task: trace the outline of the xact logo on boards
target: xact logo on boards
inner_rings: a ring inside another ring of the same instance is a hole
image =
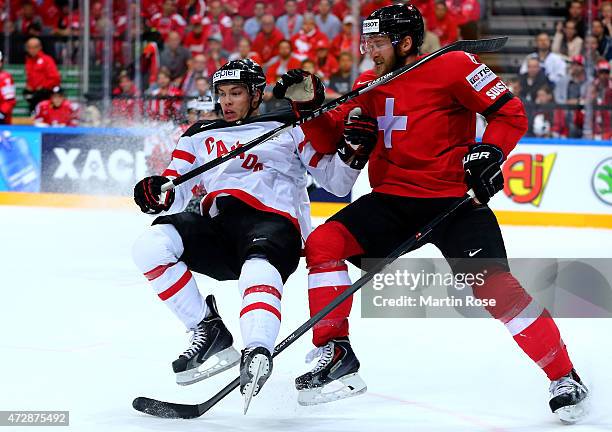
[[[556,157],[556,152],[548,155],[538,154],[517,154],[510,156],[503,166],[503,173],[505,181],[504,193],[515,202],[521,204],[529,203],[537,207],[541,203],[543,194],[552,170]]]
[[[604,160],[598,164],[593,173],[592,178],[592,187],[595,194],[601,201],[608,205],[612,205],[612,157]]]

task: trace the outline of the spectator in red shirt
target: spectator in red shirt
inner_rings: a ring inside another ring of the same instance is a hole
[[[243,30],[244,24],[244,18],[239,15],[235,15],[232,19],[232,27],[229,29],[223,29],[223,40],[222,45],[223,49],[229,53],[236,52],[238,44],[242,39],[249,37]]]
[[[339,67],[338,62],[335,57],[329,54],[329,45],[328,41],[324,40],[319,40],[316,45],[316,59],[315,63],[316,69],[316,73],[325,83],[327,85],[332,74],[336,73]]]
[[[52,34],[55,36],[55,56],[61,64],[73,64],[75,61],[78,53],[76,44],[72,46],[72,50],[70,53],[69,48],[68,39],[71,37],[78,37],[80,29],[80,25],[79,21],[80,15],[78,11],[70,8],[70,4],[64,3],[61,7],[59,15],[55,24],[54,25]],[[115,38],[115,44],[118,42]]]
[[[268,84],[274,84],[283,74],[292,69],[296,69],[301,67],[301,61],[292,55],[292,46],[290,40],[281,40],[278,45],[278,56],[271,60],[271,63],[266,72],[266,80]]]
[[[444,0],[435,0],[434,14],[431,19],[427,23],[429,30],[431,31],[439,37],[441,46],[445,46],[458,40],[458,28],[454,17],[449,12]]]
[[[54,24],[53,33],[54,36],[58,36],[66,38],[70,36],[74,36],[78,35],[80,26],[79,19],[80,15],[77,9],[71,9],[69,3],[63,3],[60,10],[57,20]]]
[[[424,19],[429,20],[432,18],[433,14],[434,4],[433,5],[434,0],[411,0],[411,4],[412,4],[418,8],[424,18]]]
[[[142,0],[141,10],[143,15],[149,20],[156,14],[161,11],[161,0]]]
[[[259,32],[252,45],[252,49],[259,54],[264,65],[273,57],[278,54],[278,43],[285,38],[282,33],[275,26],[275,21],[273,15],[265,14],[261,20],[261,31]]]
[[[205,14],[206,10],[206,2],[203,0],[179,0],[177,5],[178,13],[183,17],[193,17],[194,15],[198,15],[201,17]]]
[[[0,50],[0,124],[11,124],[12,118],[12,112],[16,103],[15,94],[15,88],[12,75],[8,72],[3,70],[4,65],[2,52]]]
[[[182,95],[181,90],[171,84],[170,72],[166,68],[162,67],[158,72],[156,85],[147,92],[152,98],[146,101],[146,112],[149,119],[156,121],[171,121],[177,119],[179,113],[181,108],[181,97]]]
[[[57,20],[57,18],[60,12],[55,0],[37,0],[32,2],[35,7],[35,14],[41,18],[43,27],[52,28]]]
[[[266,13],[273,15],[276,19],[285,13],[285,0],[267,0],[266,3]]]
[[[338,58],[341,52],[352,52],[353,42],[358,47],[360,38],[359,34],[353,35],[353,28],[355,21],[353,16],[347,15],[343,20],[342,30],[333,40],[330,47],[330,52],[334,57]]]
[[[139,92],[134,83],[131,79],[127,71],[122,71],[119,76],[118,86],[113,91],[113,97],[111,109],[111,117],[114,122],[118,122],[124,124],[131,124],[140,117],[142,110],[142,103]]]
[[[393,4],[392,0],[367,0],[361,9],[361,17],[364,18],[368,17],[372,12],[385,6]]]
[[[161,34],[164,41],[166,40],[171,31],[176,31],[182,37],[185,31],[186,23],[185,19],[180,15],[176,13],[176,8],[173,0],[164,0],[162,8],[162,12],[159,12],[153,15],[150,21],[151,27],[157,30]]]
[[[161,43],[161,36],[158,32],[154,31],[152,32],[147,32],[142,36],[145,42],[144,45],[140,60],[141,61],[142,81],[148,86],[156,82],[158,72],[160,65],[160,55],[159,46]]]
[[[202,22],[203,20],[202,16],[198,15],[193,15],[190,19],[190,23],[192,26],[192,31],[186,35],[183,41],[183,46],[190,50],[192,56],[199,54],[203,54],[205,49],[206,36],[204,35]]]
[[[316,46],[319,41],[323,41],[328,42],[328,38],[321,32],[317,28],[314,15],[310,12],[304,14],[304,18],[302,28],[298,33],[291,38],[295,55],[301,60],[309,58],[313,61],[316,57]]]
[[[257,52],[251,50],[251,43],[249,39],[243,38],[238,44],[237,51],[233,53],[228,57],[228,61],[248,58],[260,65],[264,64],[260,56]]]
[[[592,94],[591,98],[594,103],[599,106],[612,106],[612,81],[610,78],[610,64],[605,60],[600,60],[596,66],[596,78],[593,82]],[[607,110],[594,110],[593,119],[593,134],[596,139],[600,139],[609,140],[612,136],[612,114],[608,108]]]
[[[60,86],[53,87],[50,100],[43,100],[36,106],[34,122],[36,126],[78,126],[78,106],[65,98],[63,90]]]
[[[32,113],[40,101],[48,99],[53,88],[60,85],[61,78],[55,62],[53,58],[42,52],[42,48],[41,41],[34,37],[27,40],[25,47],[27,55],[25,63],[26,83],[23,93]]]
[[[454,17],[458,25],[462,39],[468,39],[475,40],[479,38],[478,23],[480,19],[480,4],[478,0],[447,0],[447,6],[450,12]]]
[[[41,19],[36,13],[34,5],[29,2],[22,4],[22,8],[15,23],[15,30],[22,35],[29,36],[38,36],[42,33],[43,24]]]
[[[345,0],[334,0],[333,3],[332,9],[332,13],[340,19],[344,19],[346,16],[350,15],[351,11],[349,6]]]
[[[208,37],[212,35],[223,35],[223,28],[227,29],[231,28],[232,23],[231,18],[224,13],[222,2],[219,0],[212,0],[208,6],[208,11],[203,20],[204,32]]]

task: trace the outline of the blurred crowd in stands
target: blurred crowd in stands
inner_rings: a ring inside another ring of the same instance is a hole
[[[90,64],[101,66],[104,56],[103,32],[112,24],[113,97],[111,107],[112,124],[132,124],[142,120],[182,122],[216,114],[210,80],[213,73],[228,60],[249,57],[264,66],[269,86],[265,91],[263,110],[272,110],[283,104],[272,97],[271,87],[287,69],[301,68],[317,74],[324,80],[329,98],[335,98],[351,90],[355,74],[371,68],[371,60],[360,55],[358,47],[361,21],[377,8],[390,4],[392,0],[360,0],[360,19],[352,15],[348,0],[142,0],[139,12],[134,3],[113,1],[112,20],[106,18],[103,0],[91,0],[89,30],[92,37]],[[595,0],[592,25],[587,32],[587,12],[582,1],[568,1],[567,19],[558,23],[555,34],[540,33],[535,38],[536,51],[525,58],[516,76],[504,76],[513,92],[525,102],[531,122],[529,134],[535,136],[582,137],[587,129],[591,137],[611,139],[612,82],[609,78],[612,55],[612,0]],[[16,95],[10,74],[0,71],[0,122],[10,123],[15,98],[25,97],[36,124],[75,125],[80,114],[77,106],[65,98],[57,65],[76,65],[79,38],[83,30],[77,0],[0,0],[0,4],[11,1],[10,16],[4,16],[0,32],[20,36],[26,75],[26,85],[22,95]],[[424,14],[426,31],[422,52],[427,53],[460,39],[479,38],[479,24],[485,0],[411,0]],[[585,108],[570,105],[595,104],[591,128],[585,128]],[[141,34],[141,50],[136,54],[131,36]],[[19,59],[20,51],[14,48],[10,57]]]
[[[392,0],[361,0],[359,21],[352,15],[349,1],[331,0],[143,0],[140,5],[140,22],[134,3],[114,1],[112,11],[113,39],[112,53],[114,76],[112,112],[118,122],[129,123],[142,118],[161,121],[185,119],[190,99],[202,97],[199,107],[210,107],[210,79],[213,73],[228,60],[250,57],[263,66],[270,86],[288,69],[303,68],[319,75],[326,84],[329,97],[334,98],[351,90],[355,67],[357,73],[371,67],[371,61],[360,56],[358,49],[361,20],[380,7],[391,4]],[[5,16],[1,31],[18,36],[25,47],[26,85],[24,95],[34,116],[38,116],[37,105],[54,95],[63,96],[63,92],[52,90],[61,84],[56,64],[68,65],[77,63],[76,54],[80,36],[83,30],[77,1],[59,0],[43,0],[31,1],[3,0],[11,2],[10,17]],[[481,7],[480,0],[411,0],[422,10],[427,22],[427,34],[423,50],[428,53],[460,38],[476,38]],[[104,41],[101,36],[110,22],[104,15],[104,2],[93,0],[90,4],[91,16],[88,28],[93,39],[91,57],[93,65],[101,65],[104,55]],[[135,56],[128,33],[134,34],[138,28],[142,37],[142,52]],[[272,109],[282,102],[273,100],[271,92],[266,91],[264,109]],[[19,47],[13,47],[11,58],[20,58]],[[138,68],[141,72],[139,89],[134,74]],[[10,110],[6,111],[5,123],[10,121]],[[134,67],[137,60],[140,68]]]
[[[566,20],[558,23],[554,36],[541,31],[535,38],[535,52],[527,56],[521,64],[518,76],[509,80],[510,87],[514,94],[519,95],[525,104],[530,121],[529,136],[545,137],[612,139],[612,81],[610,75],[612,56],[612,1],[603,1],[595,2],[590,30],[587,31],[587,9],[582,1],[569,1]],[[594,107],[589,114],[585,105]]]

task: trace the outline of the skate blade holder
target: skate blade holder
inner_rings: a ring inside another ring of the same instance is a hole
[[[246,415],[251,402],[252,398],[258,394],[262,384],[263,384],[262,380],[265,382],[270,372],[270,364],[267,358],[261,354],[255,355],[248,368],[252,378],[251,383],[247,384],[244,389],[244,399],[243,414]]]
[[[355,374],[350,374],[321,387],[317,387],[312,389],[300,390],[298,394],[298,404],[304,406],[308,406],[331,402],[338,400],[363,394],[367,391],[367,385],[356,372]]]
[[[179,385],[189,385],[208,378],[233,367],[240,362],[240,355],[238,351],[231,346],[215,354],[206,360],[206,361],[196,368],[190,369],[182,372],[176,373],[176,383]]]
[[[585,418],[589,411],[589,403],[590,405],[589,396],[575,405],[571,406],[562,407],[556,410],[555,413],[559,418],[562,423],[569,425],[574,424]]]

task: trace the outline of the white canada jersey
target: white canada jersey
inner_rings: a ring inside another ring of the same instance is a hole
[[[171,214],[183,211],[192,197],[196,187],[202,186],[206,192],[201,204],[202,213],[206,211],[213,217],[217,214],[216,197],[231,195],[259,210],[273,212],[289,218],[300,230],[304,240],[311,231],[310,204],[306,188],[307,184],[306,171],[310,173],[318,184],[336,196],[344,196],[349,193],[360,171],[350,168],[335,154],[324,154],[317,152],[306,139],[300,127],[296,127],[176,187],[174,202],[169,210],[160,214]],[[288,120],[287,115],[272,114],[255,117],[238,125],[220,120],[208,123],[200,122],[190,127],[178,141],[168,168],[162,175],[172,179],[221,156],[279,126]]]

